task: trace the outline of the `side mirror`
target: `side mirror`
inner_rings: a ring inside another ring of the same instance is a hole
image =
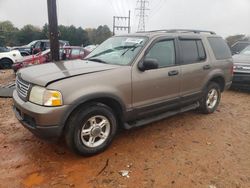
[[[157,69],[159,66],[157,59],[145,58],[147,59],[143,59],[145,60],[141,62],[138,67],[140,69],[138,70],[144,71],[146,70]]]

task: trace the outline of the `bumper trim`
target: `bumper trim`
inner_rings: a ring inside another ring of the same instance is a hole
[[[17,119],[19,120],[22,125],[34,134],[39,137],[49,139],[55,139],[59,138],[62,134],[63,131],[64,125],[60,120],[64,117],[65,113],[69,107],[68,105],[53,108],[40,106],[32,103],[23,101],[17,94],[16,90],[14,90],[13,95],[14,104],[13,106],[13,110]]]
[[[33,123],[32,124],[25,120],[25,118],[21,116],[16,107],[14,106],[13,105],[13,110],[15,114],[16,117],[22,125],[35,135],[41,138],[48,139],[57,139],[61,136],[62,130],[61,126],[56,125],[46,126],[47,127],[36,125],[35,122]]]

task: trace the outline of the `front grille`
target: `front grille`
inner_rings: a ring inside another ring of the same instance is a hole
[[[24,99],[27,99],[28,93],[30,88],[30,84],[27,82],[23,80],[18,76],[16,80],[16,89],[19,96]]]

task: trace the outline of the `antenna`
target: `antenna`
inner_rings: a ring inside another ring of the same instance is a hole
[[[139,15],[138,31],[140,32],[144,32],[145,30],[145,17],[147,17],[146,12],[146,11],[150,9],[147,8],[147,5],[149,5],[149,1],[147,0],[138,0],[137,3],[138,5],[139,3],[139,7],[135,9],[139,11],[138,17]]]

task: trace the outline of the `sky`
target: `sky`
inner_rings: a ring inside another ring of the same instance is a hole
[[[194,29],[211,30],[225,37],[236,34],[245,34],[250,35],[250,0],[148,0],[147,9],[146,14],[148,15],[145,20],[146,30],[171,29]],[[131,10],[131,22],[132,32],[136,32],[138,28],[138,16],[139,12],[135,10],[139,5],[136,0],[57,0],[58,22],[59,24],[68,25],[75,25],[76,27],[89,28],[95,28],[101,25],[108,25],[112,31],[113,16],[128,16],[128,11]],[[42,27],[48,21],[47,12],[47,0],[0,0],[0,21],[10,20],[16,27],[20,28],[24,25],[29,24]],[[117,24],[124,24],[120,20]],[[116,33],[123,33],[125,32],[118,31]]]

